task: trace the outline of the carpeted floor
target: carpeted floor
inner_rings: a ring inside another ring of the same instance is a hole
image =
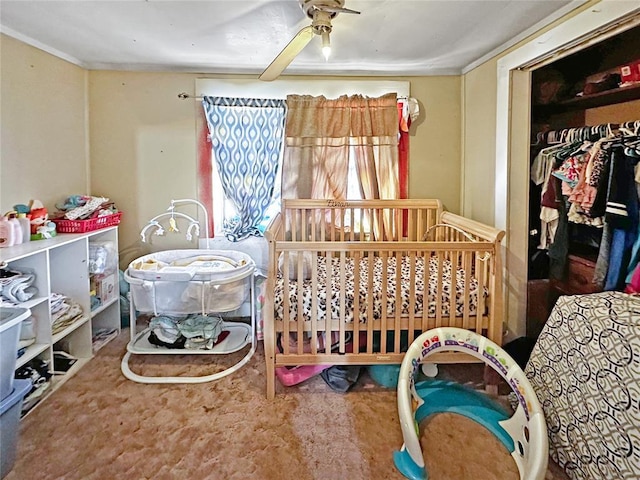
[[[238,371],[218,381],[200,384],[139,384],[126,379],[121,373],[120,362],[126,350],[128,330],[106,346],[84,367],[21,421],[16,464],[5,480],[45,479],[167,479],[352,480],[402,479],[393,464],[392,455],[402,444],[394,391],[378,386],[364,373],[354,388],[347,394],[334,393],[319,376],[295,387],[286,388],[278,385],[276,399],[270,402],[265,399],[264,363],[261,345],[252,360]],[[431,480],[464,479],[503,480],[518,479],[517,469],[506,449],[489,433],[476,423],[454,414],[440,414],[424,423],[421,439]],[[195,356],[150,355],[133,357],[132,370],[147,375],[195,375],[209,373],[239,357],[201,355]],[[441,368],[442,377],[473,382],[482,378],[482,366],[456,366]],[[567,478],[555,465],[550,464],[547,480],[563,480]]]

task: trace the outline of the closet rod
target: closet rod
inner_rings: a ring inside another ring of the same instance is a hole
[[[631,129],[635,131],[640,128],[640,120],[634,120],[636,121],[631,121],[619,123],[608,123],[590,126],[572,127],[554,130],[542,131],[537,134],[537,136],[543,135],[547,141],[550,137],[557,138],[562,138],[572,132],[586,132],[590,131],[596,134],[606,129],[609,130],[617,130],[621,128]]]

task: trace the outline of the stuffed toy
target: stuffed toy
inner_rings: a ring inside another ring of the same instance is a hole
[[[34,235],[38,233],[38,228],[46,224],[49,221],[47,209],[43,205],[41,201],[37,200],[32,200],[30,207],[30,211],[28,215],[31,225],[31,234]]]

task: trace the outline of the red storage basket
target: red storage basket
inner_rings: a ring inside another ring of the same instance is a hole
[[[56,219],[52,220],[56,225],[56,229],[57,233],[84,233],[120,224],[120,219],[122,212],[112,214],[98,217],[86,220],[78,220]]]

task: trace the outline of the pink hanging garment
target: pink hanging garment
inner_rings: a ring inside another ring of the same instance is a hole
[[[640,264],[638,264],[635,269],[632,276],[631,281],[625,288],[625,293],[629,293],[633,294],[636,293],[640,293]]]

